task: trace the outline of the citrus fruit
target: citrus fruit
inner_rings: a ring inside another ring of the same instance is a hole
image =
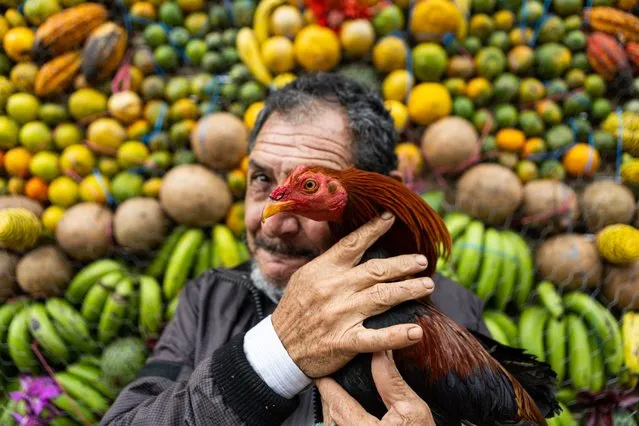
[[[496,141],[497,145],[500,149],[512,152],[519,152],[523,148],[526,141],[525,136],[523,132],[517,129],[513,128],[506,128],[498,131],[496,135]]]
[[[460,78],[451,78],[444,81],[444,85],[453,97],[465,95],[466,91],[466,83],[464,79]]]
[[[564,78],[569,88],[574,89],[582,87],[585,81],[586,75],[584,71],[580,69],[571,69],[566,73]]]
[[[110,178],[116,175],[120,170],[117,160],[110,157],[101,157],[98,162],[98,168],[99,172],[105,176]]]
[[[66,176],[61,176],[51,182],[48,189],[48,196],[49,200],[52,204],[66,208],[76,204],[78,200],[78,186],[74,180]]]
[[[41,216],[41,220],[44,226],[49,232],[54,233],[56,229],[58,223],[64,214],[65,212],[64,208],[56,205],[52,205],[45,209]]]
[[[143,192],[144,196],[149,197],[156,198],[159,196],[159,192],[162,185],[162,179],[157,177],[155,178],[151,178],[144,182],[143,188]]]
[[[144,143],[137,141],[127,141],[119,147],[117,154],[117,160],[120,167],[124,169],[142,166],[149,155],[149,151]]]
[[[48,190],[46,181],[39,177],[32,177],[26,182],[25,189],[25,195],[30,198],[37,201],[43,203],[47,201],[48,194]]]
[[[255,81],[250,81],[245,83],[240,87],[238,95],[239,99],[243,104],[248,105],[252,104],[252,103],[264,100],[265,96],[265,92],[263,87],[259,83]]]
[[[516,168],[516,173],[519,178],[522,182],[522,183],[526,183],[537,178],[538,176],[538,170],[537,165],[533,162],[528,160],[518,161]]]
[[[20,129],[19,136],[20,144],[32,153],[35,153],[44,150],[50,149],[52,146],[52,134],[47,125],[40,121],[33,121],[28,123],[27,123]]]
[[[203,12],[196,12],[188,15],[184,21],[184,26],[192,36],[197,37],[203,37],[209,32],[210,28],[210,23],[207,14]],[[203,40],[195,39],[190,40],[192,41],[196,40],[206,47],[206,44]],[[233,45],[235,40],[233,38]]]
[[[509,73],[504,73],[496,78],[493,83],[494,93],[494,97],[496,101],[501,102],[510,102],[517,96],[519,89],[520,81],[518,77],[513,74]]]
[[[412,51],[413,65],[413,71],[416,78],[421,81],[438,81],[445,71],[447,67],[447,63],[448,59],[445,50],[438,44],[430,42],[419,43]]]
[[[158,47],[153,51],[153,56],[158,66],[165,70],[170,71],[176,69],[179,64],[179,57],[176,49],[172,46],[164,44]]]
[[[408,121],[408,111],[406,106],[402,102],[395,100],[387,100],[383,103],[393,119],[394,125],[397,132],[400,133],[404,130]]]
[[[599,98],[594,101],[592,107],[592,118],[597,121],[604,120],[611,112],[612,108],[611,104],[609,100],[605,98]]]
[[[483,133],[488,133],[492,131],[496,127],[494,124],[494,120],[490,111],[485,108],[481,108],[475,112],[472,121],[474,125],[478,132]]]
[[[37,119],[37,112],[40,105],[38,98],[31,94],[25,93],[15,93],[10,96],[7,101],[6,108],[8,115],[21,125]]]
[[[91,149],[97,152],[109,154],[115,154],[118,148],[124,141],[126,137],[126,131],[118,121],[112,118],[101,118],[94,121],[88,126],[87,133],[87,138]]]
[[[9,117],[5,116],[0,116],[0,149],[6,150],[15,147],[18,143],[19,127],[15,120]]]
[[[544,122],[552,125],[561,123],[563,119],[563,113],[560,107],[553,101],[548,99],[545,99],[538,102],[535,107],[536,111],[541,117]]]
[[[553,10],[561,16],[577,15],[581,13],[583,6],[583,0],[553,0]]]
[[[108,178],[104,176],[91,174],[85,177],[79,184],[79,194],[81,199],[86,202],[94,202],[102,204],[106,203],[108,199],[110,183]]]
[[[515,22],[515,16],[511,11],[507,10],[501,10],[496,12],[493,18],[496,30],[507,31],[511,30]]]
[[[55,126],[69,118],[66,109],[64,105],[57,104],[53,103],[45,103],[40,106],[38,110],[38,118],[48,125],[51,126]]]
[[[95,159],[94,155],[89,148],[83,145],[71,145],[63,150],[59,160],[59,164],[61,172],[74,177],[79,176],[85,176],[91,172],[95,166]]]
[[[532,39],[534,34],[531,28],[514,28],[509,34],[509,38],[512,45],[527,45]]]
[[[6,54],[12,59],[17,62],[29,61],[32,49],[35,39],[35,34],[32,29],[22,26],[9,29],[5,34],[3,38],[3,47]]]
[[[398,170],[404,173],[408,173],[412,172],[414,174],[419,173],[424,164],[424,162],[420,147],[413,143],[407,142],[399,143],[395,148],[395,152],[398,159]]]
[[[373,49],[373,63],[378,71],[386,73],[399,69],[403,69],[405,67],[406,57],[406,52],[407,48],[404,42],[401,38],[393,36],[387,36],[377,42]]]
[[[70,123],[62,123],[57,126],[54,130],[53,135],[53,139],[55,144],[57,148],[61,150],[71,145],[77,144],[82,142],[83,138],[83,131],[77,125]]]
[[[43,179],[47,181],[51,181],[60,175],[58,164],[58,157],[55,153],[48,151],[41,151],[34,155],[31,160],[29,168],[32,175]]]
[[[122,91],[114,94],[109,98],[107,106],[110,115],[124,123],[130,123],[136,120],[142,114],[142,101],[137,93],[128,90],[126,91]]]
[[[0,76],[0,109],[4,110],[6,105],[9,98],[15,91],[15,87],[11,81],[4,76]]]
[[[473,100],[476,105],[481,106],[485,105],[489,102],[493,95],[493,89],[492,85],[490,81],[483,77],[476,77],[469,81],[466,87],[466,96]]]
[[[483,40],[487,39],[494,31],[494,23],[491,17],[485,14],[475,14],[471,19],[469,25],[469,34]]]
[[[401,9],[396,5],[390,5],[381,9],[379,13],[373,18],[372,23],[375,33],[380,37],[385,36],[404,27],[404,15]]]
[[[207,52],[207,48],[206,43],[202,40],[197,39],[193,39],[187,43],[185,50],[185,54],[188,59],[192,65],[200,65],[204,56]]]
[[[453,33],[462,38],[463,34],[461,30],[464,28],[464,17],[455,3],[445,0],[430,0],[426,1],[417,2],[413,8],[410,19],[409,28],[412,35],[419,41],[424,41],[428,40],[433,41],[440,38],[443,34]]]
[[[600,162],[600,157],[598,151],[593,147],[584,143],[577,143],[564,155],[562,163],[566,172],[573,176],[591,176],[596,173],[599,168]]]
[[[48,17],[60,11],[61,9],[60,5],[57,0],[26,0],[24,3],[23,13],[30,23],[37,26],[41,25]]]
[[[186,119],[178,122],[172,125],[169,131],[169,139],[173,145],[182,146],[188,144],[190,135],[196,125],[195,121],[190,119]]]
[[[584,50],[586,46],[586,37],[583,31],[576,30],[570,32],[564,37],[563,42],[572,52]]]
[[[544,123],[537,113],[530,110],[526,110],[521,113],[519,117],[519,128],[524,132],[527,137],[537,136],[544,132],[545,127]]]
[[[437,120],[450,114],[452,109],[452,100],[449,93],[444,86],[438,83],[421,83],[413,88],[410,93],[408,101],[408,107],[409,115],[412,121],[418,124],[427,125]]]
[[[533,68],[535,57],[533,49],[526,45],[520,45],[512,48],[508,54],[507,61],[509,70],[514,73],[520,75],[528,73]]]
[[[178,4],[174,2],[164,2],[159,8],[158,15],[161,21],[166,24],[173,27],[181,24],[183,20],[183,14],[182,10]]]
[[[298,63],[308,71],[327,71],[333,68],[339,63],[341,56],[341,48],[338,37],[331,29],[314,24],[312,24],[299,31],[295,37],[294,46],[295,55]]]
[[[274,78],[271,85],[277,89],[281,88],[293,81],[297,78],[295,74],[291,73],[284,73],[278,75]]]
[[[522,147],[521,155],[523,159],[528,158],[536,154],[541,153],[546,151],[544,140],[540,138],[536,137],[535,138],[531,138],[527,140],[523,148]]]
[[[122,203],[126,199],[142,195],[144,180],[140,175],[128,172],[121,172],[113,178],[111,185],[111,193],[118,203]]]
[[[562,19],[555,15],[550,15],[542,21],[538,34],[537,39],[539,43],[544,43],[557,42],[561,41],[565,34],[565,27]]]
[[[517,110],[513,105],[507,104],[502,104],[495,107],[494,112],[494,116],[497,127],[502,128],[507,128],[516,126],[518,118],[518,114]]]
[[[193,100],[188,98],[184,98],[179,100],[172,105],[169,112],[169,116],[172,121],[178,121],[188,119],[197,119],[199,114],[198,106]]]
[[[504,31],[494,31],[490,36],[487,42],[488,46],[496,47],[502,51],[507,51],[510,47],[510,40],[508,34]]]
[[[82,88],[71,94],[68,100],[68,106],[69,112],[73,118],[79,121],[94,116],[107,112],[108,102],[107,96],[103,93],[97,90],[90,88]]]
[[[489,79],[492,79],[503,72],[506,65],[506,59],[502,51],[496,47],[491,46],[481,49],[475,58],[478,74]]]
[[[574,140],[574,135],[570,127],[564,124],[558,124],[550,128],[546,133],[545,138],[549,149],[554,150],[565,147],[571,144]]]
[[[606,84],[604,80],[600,75],[596,74],[592,74],[587,76],[584,82],[584,88],[589,95],[594,98],[600,97],[604,95],[606,90]]]
[[[545,86],[538,80],[534,78],[530,77],[531,78],[524,78],[521,82],[519,93],[519,100],[524,103],[533,102],[539,100],[545,96]]]
[[[22,195],[24,194],[25,186],[25,182],[23,178],[15,177],[11,177],[8,182],[7,187],[9,194],[14,195]]]
[[[471,99],[464,96],[460,96],[454,99],[453,106],[453,115],[462,117],[468,120],[471,120],[474,114],[474,105]]]
[[[175,102],[183,98],[187,97],[190,91],[190,82],[188,78],[180,76],[170,79],[165,88],[165,95],[166,99],[170,102]]]
[[[475,65],[473,59],[468,57],[462,56],[454,56],[448,61],[447,74],[450,77],[457,77],[465,79],[469,79],[474,75],[475,71]]]
[[[38,70],[37,65],[32,62],[23,62],[17,64],[11,69],[10,78],[15,87],[18,91],[29,92],[33,92],[35,80]]]
[[[372,24],[367,19],[355,19],[357,20],[348,21],[343,24],[340,34],[340,39],[344,50],[347,56],[354,58],[359,58],[363,57],[369,53],[375,40],[375,31]]]
[[[584,92],[575,92],[570,94],[564,99],[563,106],[563,110],[566,116],[575,116],[588,111],[591,109],[592,103],[590,96]]]
[[[291,5],[282,5],[275,9],[270,18],[270,28],[274,35],[279,35],[292,38],[303,28],[303,18],[298,8]]]
[[[274,36],[265,41],[261,48],[262,59],[269,70],[276,74],[287,72],[292,70],[295,66],[295,56],[293,44],[289,39],[284,36]]]
[[[535,52],[536,70],[539,76],[544,79],[552,79],[560,76],[567,70],[571,63],[572,55],[569,49],[562,45],[554,42],[550,42],[544,44],[538,48]]]
[[[203,9],[205,5],[205,1],[203,0],[177,0],[177,4],[179,5],[181,9],[187,12],[196,12]]]
[[[150,24],[145,28],[144,33],[144,39],[147,45],[152,48],[155,48],[163,44],[167,43],[167,34],[165,30],[161,25],[157,24]]]
[[[535,24],[542,16],[544,12],[544,8],[542,3],[537,1],[526,1],[520,10],[518,18],[519,22],[525,22],[529,25]]]
[[[152,3],[144,1],[139,1],[130,6],[130,14],[135,17],[139,17],[148,21],[152,21],[156,19],[156,11],[154,6]]]
[[[243,119],[244,123],[248,129],[252,129],[259,114],[264,106],[264,101],[259,101],[250,105],[247,109],[244,115]]]
[[[9,175],[23,178],[27,176],[29,171],[29,164],[31,160],[31,154],[24,147],[15,147],[6,152],[4,156],[4,168]]]

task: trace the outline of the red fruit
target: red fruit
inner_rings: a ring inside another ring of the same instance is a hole
[[[591,66],[596,72],[609,81],[613,80],[619,72],[630,68],[628,57],[622,46],[613,36],[600,32],[595,32],[588,37],[587,46],[587,54],[588,60]]]
[[[626,52],[628,57],[633,64],[638,68],[639,68],[639,42],[628,42],[626,46]]]

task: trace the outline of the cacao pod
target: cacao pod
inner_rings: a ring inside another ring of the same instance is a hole
[[[48,62],[42,66],[36,75],[35,82],[35,94],[40,97],[44,97],[65,91],[72,83],[81,66],[82,60],[82,56],[80,51],[73,51],[61,55]]]
[[[585,17],[589,24],[594,30],[618,36],[624,41],[639,41],[639,18],[631,14],[612,7],[601,6],[597,6],[586,10]]]
[[[630,69],[628,58],[621,44],[613,37],[602,32],[595,32],[588,36],[587,45],[587,57],[591,66],[596,72],[609,81],[614,80],[617,74],[621,71]]]
[[[87,82],[92,83],[104,79],[110,75],[115,71],[125,55],[128,39],[126,30],[113,22],[106,22],[95,29],[90,35],[84,47],[83,56],[82,72]]]

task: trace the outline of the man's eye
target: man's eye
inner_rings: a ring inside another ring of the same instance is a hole
[[[263,173],[254,173],[251,177],[251,181],[261,183],[268,183],[269,180],[267,176]]]

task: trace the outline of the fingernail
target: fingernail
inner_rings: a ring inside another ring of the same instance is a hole
[[[385,351],[387,358],[392,361],[393,359],[392,350],[389,350]]]
[[[421,265],[425,266],[429,263],[428,262],[427,258],[423,255],[419,255],[417,256],[416,257],[416,262]]]
[[[422,327],[416,327],[409,329],[408,334],[409,339],[414,340],[420,340],[422,337],[423,332],[421,328]]]
[[[390,212],[386,211],[381,215],[382,219],[386,220],[390,220],[393,216]]]
[[[434,288],[434,284],[433,280],[429,278],[425,278],[423,282],[425,287],[430,290]]]

